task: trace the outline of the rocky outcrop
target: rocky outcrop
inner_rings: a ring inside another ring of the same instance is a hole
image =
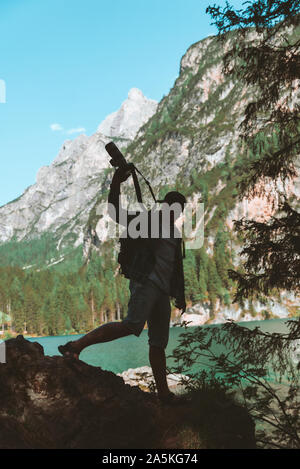
[[[211,398],[210,393],[198,394],[187,403],[174,407],[159,404],[154,394],[142,392],[138,387],[125,384],[122,378],[100,368],[91,366],[79,360],[70,359],[59,356],[45,356],[41,345],[19,337],[6,341],[6,363],[0,363],[0,426],[0,449],[77,448],[117,449],[128,448],[132,449],[171,448],[255,448],[254,426],[246,411],[232,402],[226,402],[222,399]]]
[[[88,365],[83,362],[56,356],[52,357],[44,356],[42,345],[26,341],[21,335],[16,339],[11,339],[6,342],[6,364],[0,364],[0,394],[1,398],[0,417],[1,427],[0,448],[145,448],[156,443],[160,433],[156,423],[158,416],[158,407],[151,400],[150,395],[125,384],[121,378],[110,372]]]
[[[177,321],[174,321],[174,325],[184,323],[187,327],[200,326],[206,324],[218,324],[227,322],[229,320],[233,320],[237,322],[247,322],[263,320],[272,318],[273,319],[277,318],[280,319],[292,317],[293,308],[300,308],[300,300],[294,295],[283,292],[279,299],[272,298],[268,304],[257,301],[249,302],[249,300],[245,300],[243,308],[235,303],[228,306],[221,304],[219,298],[216,302],[214,318],[211,317],[211,309],[209,303],[196,303],[192,306],[188,307],[185,313],[178,317]]]

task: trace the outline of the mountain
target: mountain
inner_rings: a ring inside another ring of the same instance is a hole
[[[257,217],[264,211],[268,212],[270,205],[262,199],[253,203],[246,200],[239,202],[236,184],[242,170],[244,156],[239,137],[239,126],[243,118],[244,111],[253,91],[241,83],[224,76],[222,60],[224,51],[228,49],[235,37],[231,34],[222,46],[216,37],[209,37],[192,45],[182,58],[178,77],[168,95],[161,100],[155,113],[139,130],[134,140],[126,148],[126,158],[138,167],[151,183],[155,192],[161,196],[169,189],[180,188],[188,198],[189,202],[202,200],[205,204],[206,236],[209,243],[214,241],[217,222],[224,219],[228,228],[232,230],[232,219],[241,216]],[[91,227],[95,230],[100,242],[106,238],[100,223],[96,229],[98,221],[96,216],[90,218]],[[101,194],[92,213],[97,213],[97,205],[105,201]],[[150,195],[145,184],[141,181],[144,193]],[[132,195],[132,183],[131,188],[127,186],[124,191]]]
[[[67,329],[79,332],[94,323],[96,317],[113,319],[126,313],[128,294],[125,284],[116,274],[115,245],[106,242],[107,231],[102,222],[98,209],[106,200],[112,173],[104,146],[109,140],[114,140],[125,154],[128,161],[133,162],[151,183],[159,199],[168,191],[176,189],[184,193],[191,205],[202,200],[205,210],[204,246],[200,249],[187,251],[185,266],[187,299],[190,310],[213,322],[225,320],[228,316],[238,320],[255,318],[284,317],[297,314],[299,303],[292,295],[274,295],[273,304],[248,301],[237,306],[232,305],[234,286],[226,271],[240,264],[239,253],[241,242],[233,229],[233,220],[242,217],[266,218],[273,212],[269,201],[263,199],[239,200],[238,182],[245,172],[246,156],[239,137],[239,128],[245,108],[255,90],[224,75],[222,68],[223,50],[228,50],[236,37],[232,31],[221,44],[216,36],[209,37],[192,45],[181,59],[179,74],[171,90],[158,104],[144,97],[138,89],[132,89],[120,109],[106,118],[91,137],[82,135],[72,141],[66,141],[51,166],[40,168],[36,184],[28,188],[20,198],[0,208],[0,258],[2,266],[19,266],[31,272],[53,266],[70,272],[69,276],[63,278],[64,289],[61,298],[78,298],[78,319],[72,319],[75,312],[68,310],[70,301],[65,300],[63,320],[53,326],[53,318],[40,320],[38,330],[51,334]],[[51,289],[46,291],[45,311],[57,311],[57,298],[61,285],[52,272]],[[132,182],[128,181],[122,189],[128,196],[135,197]],[[86,274],[79,269],[83,262],[82,255],[91,259]],[[20,284],[14,285],[14,291],[21,292],[23,279],[19,273]],[[293,183],[292,193],[299,191],[299,179]],[[151,199],[147,186],[141,181],[142,191]],[[76,269],[86,276],[74,279],[73,273]],[[250,31],[249,40],[255,39],[255,34]]]
[[[118,137],[124,139],[133,140],[142,124],[146,123],[151,116],[155,113],[157,106],[157,102],[146,98],[140,90],[136,88],[132,88],[128,94],[128,99],[124,102],[119,110],[109,115],[98,127],[98,132],[110,137],[114,138]]]
[[[234,32],[221,44],[217,37],[209,37],[191,46],[181,60],[179,75],[168,95],[161,100],[155,113],[138,132],[135,139],[126,149],[126,158],[137,166],[151,183],[155,193],[162,198],[167,191],[175,189],[183,192],[191,205],[202,200],[205,208],[204,245],[202,249],[187,251],[186,265],[187,295],[191,305],[198,305],[192,310],[213,322],[232,318],[236,320],[246,320],[293,315],[299,310],[299,301],[292,295],[275,295],[269,303],[258,301],[247,301],[243,304],[232,306],[231,300],[234,287],[227,274],[227,269],[238,266],[240,262],[239,254],[241,242],[233,231],[233,220],[243,217],[265,220],[273,214],[272,193],[268,194],[270,199],[256,197],[251,200],[239,200],[238,182],[243,175],[247,157],[239,136],[239,125],[243,119],[245,108],[250,101],[255,90],[223,74],[223,50],[228,50],[235,39]],[[85,252],[89,253],[93,245],[100,253],[107,235],[97,211],[97,207],[106,200],[101,194],[89,218],[88,235],[85,239]],[[298,197],[300,192],[300,181],[298,177],[290,187],[290,194]],[[134,198],[133,185],[127,183],[122,190]],[[144,194],[148,194],[148,201],[152,202],[147,186],[141,181]],[[249,31],[249,41],[255,39],[255,33]]]
[[[99,127],[96,133],[91,136],[81,135],[73,140],[68,140],[64,142],[57,156],[50,166],[43,166],[37,173],[36,183],[31,186],[17,199],[5,205],[0,208],[0,241],[5,242],[14,238],[18,240],[34,239],[44,233],[50,233],[55,234],[58,249],[64,244],[72,244],[76,247],[83,242],[83,229],[87,221],[91,209],[100,190],[105,171],[109,166],[109,158],[104,147],[113,138],[123,148],[133,140],[137,131],[155,112],[157,105],[155,101],[146,98],[140,90],[133,88],[119,110],[106,118]]]

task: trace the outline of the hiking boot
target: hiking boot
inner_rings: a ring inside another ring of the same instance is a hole
[[[65,357],[68,358],[79,359],[79,353],[74,351],[72,344],[74,343],[71,341],[63,345],[58,346],[58,349],[61,354]]]

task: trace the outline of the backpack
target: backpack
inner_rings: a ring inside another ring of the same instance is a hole
[[[119,238],[120,248],[118,256],[118,262],[120,265],[120,273],[126,277],[126,278],[130,278],[130,264],[137,246],[136,239],[133,239],[128,237],[126,238]]]
[[[120,265],[120,271],[126,278],[130,278],[134,275],[136,266],[135,262],[140,253],[146,248],[150,249],[149,248],[149,243],[143,238],[139,238],[133,239],[128,236],[126,237],[122,237],[119,239],[120,247],[118,258],[118,262]],[[152,196],[156,203],[156,199],[151,186],[149,182],[145,178],[139,170],[133,165],[132,174],[136,194],[138,202],[142,203],[142,196],[141,191],[136,172],[140,174],[148,186]]]

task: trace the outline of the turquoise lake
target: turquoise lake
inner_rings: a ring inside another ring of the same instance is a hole
[[[119,339],[114,341],[101,344],[97,344],[89,347],[82,352],[80,356],[81,360],[93,366],[101,367],[102,369],[120,373],[130,368],[135,368],[143,366],[149,366],[148,353],[148,335],[147,330],[143,330],[140,337],[130,336]],[[82,335],[73,335],[71,336],[56,336],[36,338],[29,338],[28,340],[39,343],[43,346],[45,354],[50,356],[59,355],[57,346],[80,337]],[[245,327],[253,328],[258,326],[265,332],[270,332],[286,333],[288,329],[285,322],[289,319],[274,319],[270,320],[245,322],[239,324]],[[169,343],[165,354],[170,355],[178,343],[179,335],[183,333],[184,329],[180,327],[171,327],[170,332]],[[168,366],[172,366],[172,360],[168,358],[167,362]],[[201,326],[199,327],[220,327],[219,326]],[[188,327],[189,332],[196,328]]]

